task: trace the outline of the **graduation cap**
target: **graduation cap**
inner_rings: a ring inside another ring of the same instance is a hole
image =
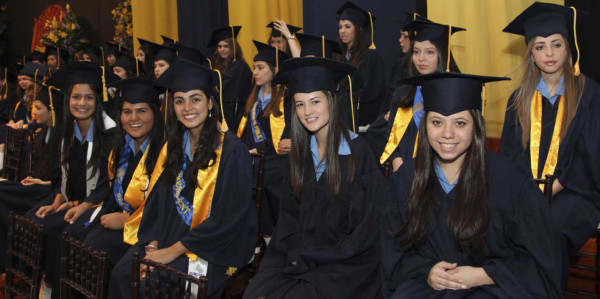
[[[124,49],[121,45],[120,45],[113,42],[106,42],[105,45],[106,43],[105,55],[113,55],[118,58],[118,55],[125,50]]]
[[[47,67],[44,65],[39,63],[29,62],[24,66],[24,68],[19,71],[18,75],[22,75],[27,76],[33,79],[34,83],[37,79],[42,77],[47,74]]]
[[[173,39],[164,35],[161,35],[161,37],[163,41],[163,45],[170,46],[176,45],[178,43]]]
[[[31,60],[33,61],[37,61],[41,63],[42,63],[46,61],[46,54],[43,52],[36,50],[34,50],[31,55]]]
[[[560,5],[547,3],[535,2],[525,10],[503,29],[503,32],[516,34],[524,36],[527,44],[533,38],[538,36],[545,37],[555,34],[560,34],[567,38],[571,46],[575,51],[571,51],[574,65],[574,71],[575,75],[579,75],[579,49],[576,37],[577,24],[582,22],[588,15],[587,11],[578,10],[573,7],[567,7]]]
[[[276,69],[278,69],[279,63],[291,57],[284,52],[280,51],[278,48],[270,46],[270,45],[253,40],[254,44],[258,51],[253,61],[262,61],[266,62],[271,65],[275,66]]]
[[[61,59],[65,61],[67,61],[70,55],[68,51],[59,47],[50,45],[46,45],[46,57],[51,56],[53,55],[57,57],[57,68],[61,69]]]
[[[300,58],[292,58],[282,63],[279,71],[274,79],[274,83],[279,84],[285,84],[292,94],[299,93],[308,93],[316,91],[335,91],[338,82],[356,69],[353,65],[343,62],[327,58],[313,57],[302,57]]]
[[[177,55],[176,50],[172,47],[161,45],[145,40],[138,38],[138,40],[143,48],[148,49],[152,52],[154,57],[154,61],[161,60],[165,61],[171,65],[174,61]]]
[[[58,71],[48,80],[48,84],[56,87],[64,91],[69,87],[75,84],[89,84],[98,89],[97,92],[103,96],[103,101],[108,102],[108,97],[106,89],[106,83],[108,83],[120,80],[120,78],[110,71],[106,71],[106,68],[87,62],[79,61],[71,64],[65,68]]]
[[[466,31],[466,29],[449,25],[440,24],[427,20],[416,19],[408,23],[403,29],[407,31],[414,31],[415,35],[414,40],[419,42],[428,41],[437,41],[444,45],[448,47],[447,60],[447,66],[446,71],[449,71],[450,63],[451,52],[451,48],[450,43],[451,35],[457,32]]]
[[[122,53],[116,61],[112,66],[113,67],[121,67],[127,71],[131,73],[136,74],[138,77],[140,74],[140,70],[143,70],[143,65],[135,58],[129,55]]]
[[[410,23],[415,20],[418,20],[426,22],[431,22],[430,20],[424,17],[423,17],[416,12],[411,13],[401,10],[399,15],[403,16],[403,20],[401,21],[401,25],[400,27],[402,31],[410,31],[405,29],[406,26]]]
[[[61,114],[62,109],[63,105],[64,93],[59,90],[53,86],[44,84],[36,80],[36,84],[41,87],[36,93],[35,100],[40,101],[50,109],[51,113],[52,125],[50,126],[54,127],[57,119],[60,120],[60,117],[57,117],[56,114]]]
[[[271,22],[265,27],[272,28],[270,36],[273,37],[283,37],[282,32],[281,32],[274,27],[274,22]],[[300,27],[295,26],[287,24],[287,26],[291,34],[293,35],[297,32],[303,29]]]
[[[507,77],[499,77],[483,76],[459,73],[447,72],[440,72],[408,78],[400,81],[401,84],[420,85],[424,101],[424,110],[437,112],[447,116],[466,110],[476,109],[481,110],[483,116],[485,107],[484,98],[482,98],[482,91],[485,83],[507,80],[511,79]]]
[[[117,88],[120,92],[122,101],[127,102],[134,104],[139,103],[147,103],[150,105],[159,105],[159,101],[158,96],[159,92],[153,85],[153,81],[149,79],[140,77],[133,77],[122,80],[112,82],[109,86]]]
[[[370,11],[366,11],[355,4],[349,1],[347,1],[337,10],[338,20],[347,20],[351,21],[359,26],[364,27],[362,28],[370,27],[371,31],[371,45],[368,47],[371,49],[376,49],[374,42],[374,32],[373,22],[377,19],[372,15]]]
[[[202,51],[196,48],[185,45],[181,43],[179,43],[174,47],[176,48],[178,52],[177,59],[183,59],[188,60],[197,64],[204,65],[207,63],[206,57],[202,52]]]
[[[207,47],[211,47],[216,46],[219,42],[229,38],[236,38],[238,35],[242,27],[240,26],[228,26],[226,27],[220,28],[213,31],[208,42]]]
[[[81,51],[86,54],[92,54],[97,56],[98,57],[102,57],[102,48],[96,45],[89,43],[86,43],[82,44],[82,49]]]
[[[333,58],[333,53],[337,53],[341,54],[342,51],[337,41],[334,41],[327,39],[323,36],[315,36],[301,33],[297,33],[297,37],[299,42],[301,46],[301,52],[300,56],[303,57],[310,55],[313,55],[317,57],[329,58]]]

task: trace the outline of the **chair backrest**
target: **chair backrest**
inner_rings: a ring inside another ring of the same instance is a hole
[[[25,137],[26,129],[12,129],[11,127],[5,126],[5,143],[4,162],[4,166],[2,170],[2,177],[9,179],[9,177],[14,181],[19,180],[21,161],[23,154],[23,145]]]
[[[6,255],[7,264],[6,269],[6,278],[5,295],[7,299],[13,298],[14,294],[24,298],[38,298],[42,271],[42,259],[45,240],[44,229],[44,225],[36,223],[32,220],[20,215],[15,214],[11,212],[9,216],[8,243]],[[17,285],[14,284],[14,278],[19,278],[21,282]]]
[[[392,163],[388,160],[382,164],[384,175],[388,181],[389,181],[392,171]]]
[[[61,238],[61,260],[60,283],[60,295],[61,299],[69,298],[69,294],[73,289],[86,298],[105,298],[108,279],[108,253],[97,250],[70,236],[64,231]]]
[[[552,204],[553,197],[552,190],[552,186],[554,181],[554,177],[550,175],[546,175],[544,179],[540,179],[534,178],[534,182],[541,185],[543,184],[544,186],[543,191],[549,205],[550,207]]]
[[[166,265],[142,258],[140,258],[140,253],[136,252],[133,255],[131,282],[131,299],[144,298],[187,298],[202,299],[206,298],[208,281],[206,277],[197,278],[188,274],[175,269]],[[140,277],[140,267],[153,269],[151,271],[147,271],[145,277]]]

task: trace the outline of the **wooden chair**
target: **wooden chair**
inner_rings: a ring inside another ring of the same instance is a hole
[[[168,266],[149,260],[141,258],[139,252],[133,253],[133,259],[131,287],[131,299],[146,298],[189,298],[202,299],[206,298],[207,288],[208,281],[206,277],[197,278]],[[142,265],[145,267],[150,267],[154,269],[147,272],[145,278],[140,278],[140,269]],[[142,286],[143,290],[140,290],[140,282],[144,282]],[[193,285],[197,286],[197,291],[193,291]]]
[[[108,281],[108,253],[97,250],[70,236],[64,231],[61,237],[61,260],[60,283],[60,298],[63,299],[69,298],[69,295],[73,289],[86,298],[93,298],[100,299],[105,298]]]
[[[6,257],[7,261],[6,272],[5,298],[10,299],[16,295],[25,298],[37,299],[39,295],[42,267],[43,250],[45,241],[44,226],[24,217],[10,212],[9,217],[8,242]],[[19,278],[19,283],[15,284],[15,278]]]
[[[4,161],[4,165],[2,171],[2,177],[15,181],[19,181],[20,172],[21,160],[23,156],[23,146],[25,137],[26,129],[13,129],[5,125],[5,140]]]

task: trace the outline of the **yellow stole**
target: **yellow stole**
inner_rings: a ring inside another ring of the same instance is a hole
[[[130,182],[123,196],[123,200],[132,206],[136,211],[131,215],[127,219],[124,226],[124,242],[131,245],[137,243],[137,234],[141,220],[142,214],[139,208],[146,201],[146,195],[145,191],[148,180],[145,167],[145,162],[148,152],[148,148],[147,148],[135,169]],[[114,178],[114,174],[112,169],[113,157],[113,152],[111,151],[109,158],[108,178],[111,182]]]
[[[275,117],[271,112],[270,117],[270,121],[271,137],[273,145],[277,153],[279,153],[278,146],[280,140],[282,135],[285,128],[284,105],[284,99],[282,98],[279,104],[279,108],[282,113],[279,117]],[[243,116],[238,127],[236,137],[240,138],[243,136],[248,119],[247,116]]]
[[[532,97],[530,111],[531,116],[530,139],[530,157],[531,167],[533,178],[538,175],[540,142],[542,129],[542,104],[543,98],[537,89]],[[564,112],[565,99],[561,95],[559,102],[559,104],[550,146],[543,170],[542,177],[546,175],[553,175],[555,169],[558,161],[558,156],[560,141],[560,133]],[[543,192],[543,185],[540,185],[540,188]]]
[[[411,107],[407,108],[398,108],[396,113],[391,131],[386,145],[384,151],[379,160],[381,164],[385,163],[394,151],[398,146],[402,139],[413,117],[412,108]],[[413,158],[416,154],[416,148],[417,142],[415,142],[415,148],[413,152]],[[418,141],[418,135],[417,138]]]

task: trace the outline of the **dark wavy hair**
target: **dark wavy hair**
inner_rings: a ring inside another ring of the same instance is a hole
[[[243,52],[237,40],[232,38],[228,38],[224,40],[229,46],[229,55],[225,59],[220,56],[218,52],[218,44],[215,48],[212,56],[213,68],[218,70],[222,73],[225,73],[228,69],[230,65],[234,62],[233,51],[234,43],[235,45],[235,60],[244,60],[243,56]]]
[[[364,28],[353,21],[347,20],[352,23],[355,28],[355,38],[351,48],[349,50],[350,55],[350,59],[349,63],[355,66],[359,67],[363,63],[368,49],[365,37],[364,36]],[[345,54],[348,50],[348,46],[341,41],[338,35],[338,41],[340,45],[342,52],[340,59],[341,61],[345,61]]]
[[[337,99],[335,95],[328,91],[323,91],[327,98],[329,109],[329,121],[327,127],[328,132],[327,137],[325,156],[327,169],[325,175],[328,197],[334,197],[338,195],[341,182],[341,169],[339,155],[337,154],[342,135],[349,143],[351,139],[348,130],[339,117]],[[293,146],[289,155],[290,161],[290,182],[292,186],[295,197],[300,201],[303,184],[305,180],[304,175],[305,166],[309,163],[312,165],[312,158],[310,148],[310,142],[311,134],[302,124],[298,118],[296,112],[296,104],[292,105],[291,130],[291,137]],[[346,179],[349,183],[354,180],[354,166],[355,158],[352,152],[348,161],[348,175]]]
[[[199,140],[197,145],[191,145],[193,158],[192,167],[187,169],[194,175],[198,170],[208,168],[217,156],[216,151],[220,144],[221,131],[218,127],[218,121],[220,118],[220,111],[212,96],[205,95],[207,99],[213,103],[213,107],[210,111],[211,117],[207,117],[203,125]],[[167,128],[167,148],[168,154],[164,166],[163,176],[168,184],[174,184],[178,176],[182,169],[184,160],[183,139],[184,133],[186,129],[178,120],[173,109],[173,93],[169,93],[168,99],[169,103],[167,111],[168,115]],[[198,187],[197,176],[192,175],[193,183]]]
[[[153,126],[149,134],[150,138],[150,142],[147,149],[148,153],[145,162],[146,175],[150,177],[154,169],[157,157],[160,153],[164,140],[164,123],[162,114],[158,103],[153,102],[152,104],[148,104],[151,109],[152,109],[154,118]],[[117,132],[113,141],[112,154],[113,155],[111,168],[113,173],[116,174],[117,172],[120,156],[125,145],[125,136],[126,132],[121,123],[120,117],[117,117],[116,121],[117,125]],[[121,101],[118,112],[118,116],[122,113],[123,103],[125,101]]]
[[[485,236],[490,220],[490,208],[488,200],[489,183],[488,178],[488,167],[486,161],[486,146],[485,123],[479,110],[469,110],[474,121],[472,142],[466,152],[465,159],[461,166],[458,181],[456,187],[456,199],[446,221],[449,233],[452,237],[457,248],[476,258],[481,257],[485,249]],[[437,178],[434,168],[434,160],[437,155],[430,145],[427,136],[427,121],[422,121],[419,129],[418,154],[415,160],[414,178],[407,202],[407,217],[401,229],[393,234],[396,238],[400,247],[420,247],[430,231],[437,228],[427,226],[431,210],[438,214],[438,205],[432,191]],[[423,119],[427,119],[428,113],[426,112]]]
[[[92,84],[88,84],[94,92],[95,102],[95,110],[93,116],[94,123],[93,134],[93,148],[91,157],[87,164],[86,168],[92,167],[92,175],[93,177],[100,166],[102,151],[105,142],[103,138],[101,138],[103,133],[106,129],[104,125],[103,117],[102,98],[97,88]],[[63,127],[63,137],[64,143],[62,153],[62,158],[61,165],[66,167],[69,161],[70,150],[73,142],[74,134],[74,123],[75,119],[70,112],[70,96],[74,85],[68,87],[65,97],[65,103],[63,112],[64,116]]]

